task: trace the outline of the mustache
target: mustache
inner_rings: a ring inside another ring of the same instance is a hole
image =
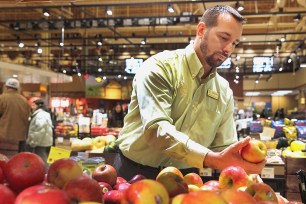
[[[215,53],[223,56],[226,58],[230,57],[229,56],[226,52],[220,51]]]

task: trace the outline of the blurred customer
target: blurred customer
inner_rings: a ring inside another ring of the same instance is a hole
[[[28,119],[30,115],[30,107],[25,97],[20,94],[20,84],[18,80],[14,78],[9,78],[6,82],[3,87],[3,93],[0,97],[0,151],[6,151],[6,154],[11,154],[8,152],[12,151],[12,154],[17,153],[17,151],[22,151],[22,147],[25,142],[27,133],[28,123]]]
[[[109,120],[108,118],[109,123],[108,127],[123,127],[124,114],[122,106],[120,103],[117,103],[115,107],[113,109],[111,113],[110,115],[109,113]]]
[[[41,157],[45,162],[46,164],[50,148],[53,143],[53,135],[52,122],[50,113],[45,110],[47,110],[45,106],[44,101],[41,99],[37,99],[31,104],[32,112],[29,128],[28,135],[28,137],[26,141],[28,151],[35,153]]]

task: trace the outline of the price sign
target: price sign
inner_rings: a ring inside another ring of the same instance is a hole
[[[66,149],[64,149],[57,147],[52,146],[50,150],[50,151],[47,162],[48,163],[50,164],[56,161],[57,160],[64,158],[69,158],[71,153],[71,151]]]
[[[210,168],[200,168],[199,171],[199,175],[202,176],[212,176],[212,169]]]
[[[261,176],[263,178],[274,178],[275,177],[274,172],[274,168],[268,168],[266,167],[262,169]]]

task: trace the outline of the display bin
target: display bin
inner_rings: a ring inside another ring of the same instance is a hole
[[[280,193],[280,195],[285,196],[285,181],[284,176],[277,176],[274,178],[266,178],[262,179],[264,183],[268,184],[275,192]]]
[[[285,196],[286,198],[291,201],[296,201],[300,202],[302,201],[301,197],[301,193],[299,189],[299,185],[300,181],[298,179],[297,174],[296,176],[297,171],[301,169],[305,170],[306,168],[306,158],[301,158],[285,157],[285,182],[286,180]]]

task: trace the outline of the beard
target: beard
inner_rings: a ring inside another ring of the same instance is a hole
[[[203,55],[204,59],[209,66],[213,68],[215,68],[221,65],[225,60],[228,57],[227,54],[221,51],[216,51],[209,55],[208,54],[208,39],[209,31],[210,30],[206,31],[205,32],[200,45],[200,49]],[[221,60],[218,56],[218,55],[222,55],[226,57],[224,60]]]

